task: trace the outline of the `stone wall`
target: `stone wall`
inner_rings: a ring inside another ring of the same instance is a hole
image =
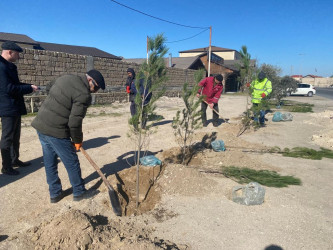
[[[98,104],[99,105],[109,105],[116,102],[128,102],[128,96],[126,92],[124,91],[111,91],[107,93],[93,93],[92,96],[92,105]],[[31,113],[38,112],[39,109],[46,97],[46,95],[40,95],[34,94],[32,95],[27,95],[24,97],[27,110],[28,113]],[[177,90],[178,89],[171,90],[173,89],[170,89],[165,92],[164,96],[171,97],[180,97],[182,93],[181,89]]]
[[[84,73],[93,68],[99,70],[104,76],[106,84],[106,89],[101,93],[93,94],[93,104],[111,104],[115,102],[126,102],[128,99],[124,86],[127,76],[126,70],[130,67],[138,72],[140,65],[106,58],[101,58],[56,52],[29,49],[25,49],[21,56],[21,59],[17,62],[19,77],[22,82],[31,83],[43,87],[52,80],[63,74],[68,73],[76,74],[80,73]],[[185,70],[174,68],[167,68],[167,73],[168,81],[166,82],[167,90],[165,95],[170,97],[181,96],[182,85],[186,82],[194,85],[194,74],[195,70]],[[40,93],[35,93],[25,96],[25,100],[28,112],[36,112],[39,108],[45,98],[45,94],[42,90]]]
[[[333,85],[333,78],[320,78],[304,77],[306,78],[302,78],[301,81],[302,83],[306,83],[311,84],[315,87],[328,87],[332,85]]]
[[[93,68],[98,70],[104,75],[107,90],[105,92],[123,87],[127,77],[126,69],[130,67],[133,68],[137,72],[140,66],[140,65],[112,59],[78,55],[58,52],[54,52],[41,50],[25,49],[18,63],[17,62],[19,77],[22,82],[32,83],[39,86],[45,86],[47,83],[61,75],[67,73],[77,74],[78,73],[84,73]],[[166,85],[171,88],[176,87],[180,88],[187,80],[190,84],[194,84],[194,74],[195,70],[186,70],[174,68],[167,68],[167,72],[168,80]]]

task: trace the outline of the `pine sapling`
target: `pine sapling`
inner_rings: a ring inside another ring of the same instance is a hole
[[[191,87],[188,83],[184,83],[183,87],[182,98],[186,107],[181,110],[177,111],[176,115],[173,119],[172,126],[176,140],[181,148],[181,154],[182,164],[187,165],[189,160],[190,159],[186,160],[191,153],[191,150],[193,135],[196,130],[201,127],[201,111],[197,110],[203,100],[204,96],[196,97],[199,89],[198,83],[202,78],[204,71],[201,69],[195,73],[195,80],[196,84]]]
[[[148,150],[149,137],[153,131],[154,125],[160,119],[155,119],[152,121],[148,121],[148,117],[162,117],[155,114],[156,106],[156,101],[164,94],[165,90],[164,84],[167,79],[166,74],[166,70],[164,62],[164,57],[168,50],[164,45],[165,39],[161,33],[154,38],[149,38],[148,43],[149,56],[148,61],[142,64],[135,83],[137,93],[135,97],[135,101],[136,113],[129,119],[130,129],[130,136],[134,139],[136,146],[135,164],[137,165],[137,190],[136,205],[139,206],[139,171],[141,151]]]

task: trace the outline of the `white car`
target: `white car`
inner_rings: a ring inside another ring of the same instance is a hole
[[[316,89],[310,84],[304,83],[300,83],[299,82],[298,87],[295,92],[289,92],[288,91],[287,96],[292,95],[306,95],[310,97],[311,97],[316,94]]]

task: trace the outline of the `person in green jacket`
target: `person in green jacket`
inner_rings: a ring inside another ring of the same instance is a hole
[[[65,196],[58,173],[58,156],[66,168],[73,191],[73,200],[78,201],[90,197],[85,188],[84,181],[81,176],[81,170],[79,160],[76,152],[81,148],[83,139],[82,124],[84,118],[88,107],[91,103],[91,94],[101,89],[105,89],[105,83],[102,74],[98,71],[93,69],[82,75],[64,75],[51,82],[47,87],[48,95],[42,105],[36,117],[32,122],[32,126],[36,129],[42,146],[44,162],[47,180],[49,186],[50,198],[51,203],[55,203],[61,200]]]
[[[258,78],[251,83],[250,88],[252,92],[252,102],[254,107],[258,107],[259,105],[262,101],[262,99],[266,98],[272,91],[272,85],[271,81],[266,78],[266,74],[262,71],[258,74]],[[260,125],[263,126],[265,125],[265,118],[266,110],[260,109],[259,114],[259,120],[256,112],[254,112],[254,121],[258,122],[259,121]]]

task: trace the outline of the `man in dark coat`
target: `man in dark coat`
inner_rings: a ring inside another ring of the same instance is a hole
[[[80,163],[76,152],[81,148],[83,139],[82,124],[84,118],[88,107],[91,103],[91,93],[97,92],[99,88],[105,89],[105,83],[102,74],[98,71],[93,69],[82,75],[63,75],[50,83],[49,93],[42,105],[35,119],[33,120],[32,125],[37,131],[43,150],[43,156],[47,180],[49,186],[50,198],[51,203],[55,203],[61,200],[65,196],[58,173],[58,163],[57,158],[59,157],[63,163],[67,171],[73,190],[73,201],[79,201],[89,197],[82,178],[81,173]]]
[[[126,82],[125,87],[126,85],[126,91],[129,95],[129,101],[131,102],[130,107],[130,111],[132,116],[134,116],[136,112],[135,99],[136,92],[133,92],[133,87],[135,90],[135,72],[133,68],[128,68],[127,71],[128,76]]]
[[[1,145],[2,167],[1,173],[9,175],[18,175],[20,172],[12,168],[15,166],[22,167],[30,165],[30,163],[26,163],[19,160],[20,135],[21,133],[21,116],[27,114],[23,96],[24,94],[28,94],[38,90],[37,86],[20,82],[17,70],[17,66],[13,63],[19,60],[19,53],[23,51],[16,43],[9,41],[2,43],[2,52],[0,58],[0,114],[2,125]]]

